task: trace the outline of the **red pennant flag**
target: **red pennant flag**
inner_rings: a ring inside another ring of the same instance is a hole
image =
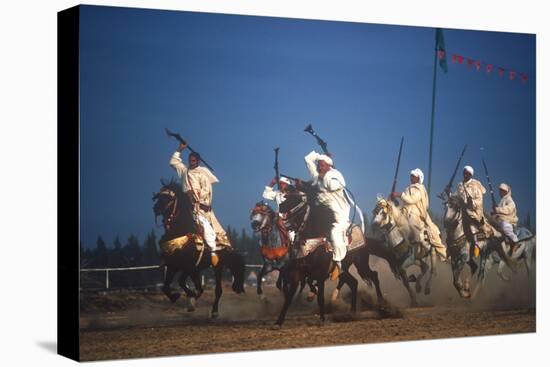
[[[491,64],[487,64],[486,69],[487,73],[491,73],[493,69],[493,65]]]
[[[473,64],[473,60],[469,58],[467,60],[467,64],[468,68],[471,68]]]
[[[458,55],[457,58],[459,64],[462,64],[464,57],[460,55]]]
[[[498,69],[498,73],[501,78],[504,74],[504,69],[500,67]]]
[[[480,61],[476,61],[475,63],[476,69],[476,71],[479,71],[481,67],[481,63]]]
[[[512,70],[510,70],[509,73],[509,78],[510,80],[514,80],[516,75],[516,72]]]
[[[528,78],[527,74],[523,73],[520,74],[522,83],[526,84],[524,83],[526,83]]]
[[[458,55],[454,54],[452,56],[452,63],[458,62],[457,61],[457,59]]]

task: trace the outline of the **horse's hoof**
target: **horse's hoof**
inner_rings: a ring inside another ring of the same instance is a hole
[[[217,319],[219,315],[218,312],[212,312],[211,315],[211,319]]]
[[[273,326],[272,324],[271,330],[281,330],[282,326],[283,325],[278,324],[274,324]]]
[[[425,295],[429,295],[431,293],[431,289],[429,288],[425,288],[424,293]]]

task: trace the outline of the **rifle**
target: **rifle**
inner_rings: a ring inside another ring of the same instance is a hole
[[[488,184],[491,196],[491,198],[493,209],[497,206],[493,188],[492,184],[488,171],[487,166],[483,158],[482,157],[482,161],[484,168]]]
[[[304,131],[309,133],[313,136],[314,136],[317,141],[317,142],[321,147],[324,153],[325,154],[330,156],[330,154],[327,147],[327,143],[321,138],[318,135],[313,129],[311,124],[308,124],[304,130]]]
[[[449,191],[452,188],[453,182],[455,178],[462,159],[465,153],[467,146],[468,145],[465,145],[457,162],[453,173],[447,186],[446,185],[446,189],[449,188]],[[442,200],[445,200],[445,195],[449,195],[445,191],[441,193],[436,196]]]
[[[277,188],[280,190],[280,181],[279,164],[278,159],[279,147],[275,148],[274,147],[275,155],[275,159],[274,168],[276,176],[275,175],[276,179]]]
[[[201,155],[198,153],[188,145],[187,144],[187,143],[180,135],[180,134],[172,132],[169,129],[165,128],[167,135],[173,137],[177,140],[182,144],[184,144],[188,146],[186,147],[192,152]],[[201,159],[200,159],[205,166],[212,171],[214,171],[213,168],[201,157]]]
[[[404,136],[402,136],[401,140],[400,145],[397,163],[392,186],[390,195],[392,195],[396,188],[398,174],[400,165],[400,161],[401,157],[403,144],[404,140]],[[396,199],[392,197],[392,198],[395,204],[398,205],[398,203]]]

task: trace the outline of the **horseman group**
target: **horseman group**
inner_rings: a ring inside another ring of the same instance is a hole
[[[462,297],[470,298],[469,277],[461,276],[463,264],[470,264],[470,278],[480,266],[480,277],[492,262],[499,262],[499,274],[504,263],[515,271],[517,261],[524,258],[529,271],[535,237],[524,231],[522,238],[518,238],[518,218],[511,187],[503,182],[498,187],[501,199],[498,204],[493,200],[491,214],[484,213],[484,196],[487,191],[481,182],[474,177],[474,168],[469,165],[463,166],[462,179],[452,193],[452,178],[441,196],[446,208],[444,223],[446,231],[446,245],[442,240],[440,228],[431,220],[429,195],[424,185],[424,172],[418,167],[410,171],[410,183],[402,192],[392,191],[387,198],[379,197],[373,212],[373,227],[380,236],[369,238],[364,235],[364,227],[352,224],[356,215],[363,221],[362,213],[354,201],[343,174],[337,169],[324,141],[309,126],[305,129],[316,138],[323,152],[312,151],[303,158],[310,177],[308,181],[279,174],[277,157],[275,166],[276,175],[262,192],[263,201],[257,203],[250,216],[253,231],[260,233],[264,265],[258,277],[258,294],[262,294],[261,281],[265,274],[274,269],[280,270],[277,286],[285,293],[285,305],[277,323],[281,325],[298,283],[309,284],[312,294],[317,296],[323,320],[323,296],[325,279],[340,280],[337,291],[345,281],[356,291],[357,284],[348,271],[350,264],[355,264],[360,275],[371,284],[375,283],[380,302],[382,301],[376,273],[368,267],[368,254],[384,257],[396,277],[401,280],[410,293],[412,303],[416,304],[415,297],[409,286],[409,282],[416,282],[417,293],[421,290],[420,278],[431,268],[431,273],[424,292],[429,293],[431,275],[435,274],[435,260],[451,264],[455,286]],[[179,193],[165,185],[155,197],[155,214],[163,216],[165,233],[160,242],[167,268],[174,253],[182,252],[187,245],[193,243],[194,251],[185,256],[193,257],[194,268],[187,273],[194,280],[201,268],[198,264],[212,265],[221,279],[221,268],[232,265],[223,261],[222,253],[235,253],[228,237],[214,212],[213,197],[213,184],[220,182],[210,169],[201,165],[201,156],[191,149],[186,166],[181,156],[188,146],[187,142],[179,137],[180,144],[168,162],[181,181]],[[160,199],[163,195],[169,198],[180,197],[189,204],[184,206],[190,215],[193,230],[177,231],[177,217],[183,204]],[[420,265],[421,273],[418,277],[406,275],[404,269],[413,264]],[[173,276],[166,280],[164,291],[174,301],[169,289]],[[222,285],[216,292],[215,314]],[[275,227],[279,240],[273,241],[272,231]],[[234,291],[242,290],[242,285],[234,285]],[[196,297],[200,296],[186,290],[188,296]],[[266,201],[274,202],[274,211]],[[185,290],[185,279],[179,282]],[[181,269],[174,267],[173,273]]]

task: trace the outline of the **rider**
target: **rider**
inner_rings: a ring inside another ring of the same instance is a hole
[[[295,190],[291,180],[285,177],[279,177],[279,191],[273,188],[277,182],[277,178],[273,178],[273,179],[268,186],[266,186],[262,195],[264,199],[268,200],[275,201],[277,208],[277,212],[279,212],[279,205],[286,200],[286,194]],[[293,231],[289,231],[284,224],[284,221],[280,215],[278,216],[277,224],[280,236],[281,241],[281,245],[285,247],[289,245],[294,240],[295,232]]]
[[[428,211],[429,205],[429,198],[426,190],[423,184],[424,176],[423,172],[418,167],[410,172],[410,184],[402,193],[392,192],[392,199],[399,197],[407,214],[409,223],[412,229],[414,242],[419,243],[424,246],[429,250],[430,244],[434,247],[441,261],[446,262],[447,255],[446,248],[442,243],[440,236],[440,232],[437,226],[432,221]],[[425,241],[424,234],[427,233],[428,241]]]
[[[330,236],[333,247],[333,257],[330,271],[332,280],[336,280],[341,272],[341,261],[345,257],[347,248],[347,240],[346,231],[350,225],[349,218],[350,206],[344,194],[345,182],[343,175],[333,167],[333,161],[329,156],[312,151],[305,158],[306,165],[313,179],[313,185],[319,190],[318,197],[319,203],[327,207],[333,212],[335,221],[332,225]]]
[[[470,241],[474,246],[474,253],[477,254],[479,250],[479,246],[477,240],[477,234],[481,232],[488,237],[492,235],[492,231],[490,226],[484,216],[483,207],[483,196],[486,192],[484,186],[477,180],[473,178],[474,170],[470,165],[465,165],[463,172],[463,181],[458,184],[456,192],[451,194],[449,185],[444,189],[449,196],[458,197],[462,203],[465,221],[464,225],[465,233]]]
[[[515,203],[512,197],[511,187],[505,183],[501,183],[499,186],[499,191],[501,198],[498,206],[494,207],[491,214],[493,215],[506,239],[510,244],[510,252],[513,252],[517,247],[518,238],[514,231],[514,227],[518,222],[517,211]]]
[[[202,228],[205,242],[211,248],[211,261],[213,266],[217,266],[218,258],[216,251],[216,242],[226,246],[231,246],[226,233],[216,217],[212,209],[212,184],[219,182],[215,175],[206,167],[199,166],[201,158],[199,154],[195,152],[189,153],[189,168],[186,167],[181,158],[181,152],[188,146],[182,142],[174,153],[171,158],[169,163],[176,171],[182,182],[182,189],[188,196],[193,206],[193,212],[195,219]]]

